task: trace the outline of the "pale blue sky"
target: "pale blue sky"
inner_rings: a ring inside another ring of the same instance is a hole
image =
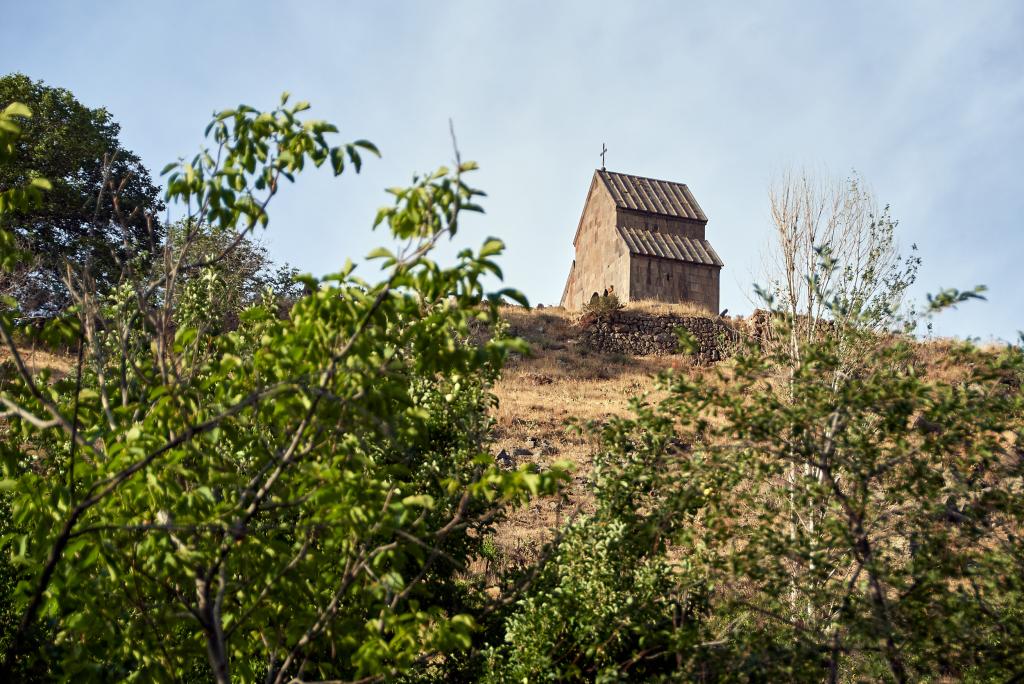
[[[387,200],[381,190],[452,159],[446,121],[454,119],[463,155],[482,164],[475,183],[487,191],[486,215],[468,223],[460,244],[478,244],[491,233],[507,241],[506,282],[525,291],[533,303],[557,303],[572,256],[572,238],[602,142],[607,143],[609,169],[688,183],[710,219],[707,235],[723,259],[722,306],[743,314],[769,230],[766,189],[772,175],[788,165],[826,165],[840,174],[855,168],[900,221],[901,242],[918,244],[924,261],[917,295],[946,286],[989,285],[989,298],[938,319],[940,333],[1013,339],[1024,324],[1021,272],[1024,253],[1024,2],[596,2],[94,2],[33,2],[7,4],[0,13],[0,72],[18,71],[73,91],[86,105],[107,107],[123,126],[122,139],[156,172],[167,162],[196,150],[212,110],[243,103],[270,108],[284,89],[313,103],[313,115],[338,123],[345,138],[371,138],[385,154],[355,176],[334,180],[326,173],[311,174],[277,200],[265,239],[276,258],[320,275],[368,252],[382,238],[368,230],[375,210]]]

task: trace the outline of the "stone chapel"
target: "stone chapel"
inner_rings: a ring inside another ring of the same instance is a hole
[[[611,291],[622,301],[652,300],[669,303],[691,303],[714,313],[719,313],[719,280],[723,263],[706,238],[706,216],[685,184],[607,171],[603,168],[595,171],[574,238],[575,255],[562,296],[561,305],[569,309],[580,309],[593,295]]]

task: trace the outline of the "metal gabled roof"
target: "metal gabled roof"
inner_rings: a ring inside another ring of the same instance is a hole
[[[658,232],[651,229],[623,227],[618,228],[619,233],[625,242],[631,254],[664,258],[692,263],[723,267],[723,263],[707,240],[687,237],[675,234]]]
[[[706,222],[707,218],[689,189],[685,184],[607,171],[600,168],[597,172],[611,195],[618,208]]]

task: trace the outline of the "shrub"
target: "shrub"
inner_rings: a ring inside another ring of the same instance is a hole
[[[600,295],[591,298],[591,300],[583,305],[582,310],[584,316],[592,316],[600,318],[605,318],[613,314],[614,312],[624,308],[617,295],[613,293],[606,295]]]

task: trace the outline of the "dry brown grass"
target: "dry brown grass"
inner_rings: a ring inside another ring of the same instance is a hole
[[[35,373],[48,369],[53,372],[54,379],[62,377],[73,370],[75,366],[75,358],[74,353],[57,353],[41,349],[28,347],[18,349],[23,361],[30,372]],[[4,347],[0,346],[0,365],[12,359],[10,352]]]
[[[712,312],[691,303],[668,303],[651,300],[639,300],[626,303],[626,309],[660,316],[669,315],[689,317],[689,316],[718,319],[718,312]]]
[[[511,359],[494,389],[499,404],[495,410],[494,451],[505,450],[517,463],[532,462],[543,468],[557,461],[569,462],[573,470],[573,479],[562,498],[541,499],[515,512],[500,529],[495,541],[506,557],[515,557],[536,551],[578,506],[585,511],[589,501],[589,479],[593,452],[597,446],[593,440],[567,427],[570,420],[602,422],[613,416],[628,416],[630,398],[649,393],[655,399],[655,375],[670,368],[689,368],[689,361],[683,356],[632,357],[589,352],[577,344],[579,314],[556,307],[528,311],[510,306],[501,313],[511,326],[510,332],[528,341],[533,351],[529,356]]]

